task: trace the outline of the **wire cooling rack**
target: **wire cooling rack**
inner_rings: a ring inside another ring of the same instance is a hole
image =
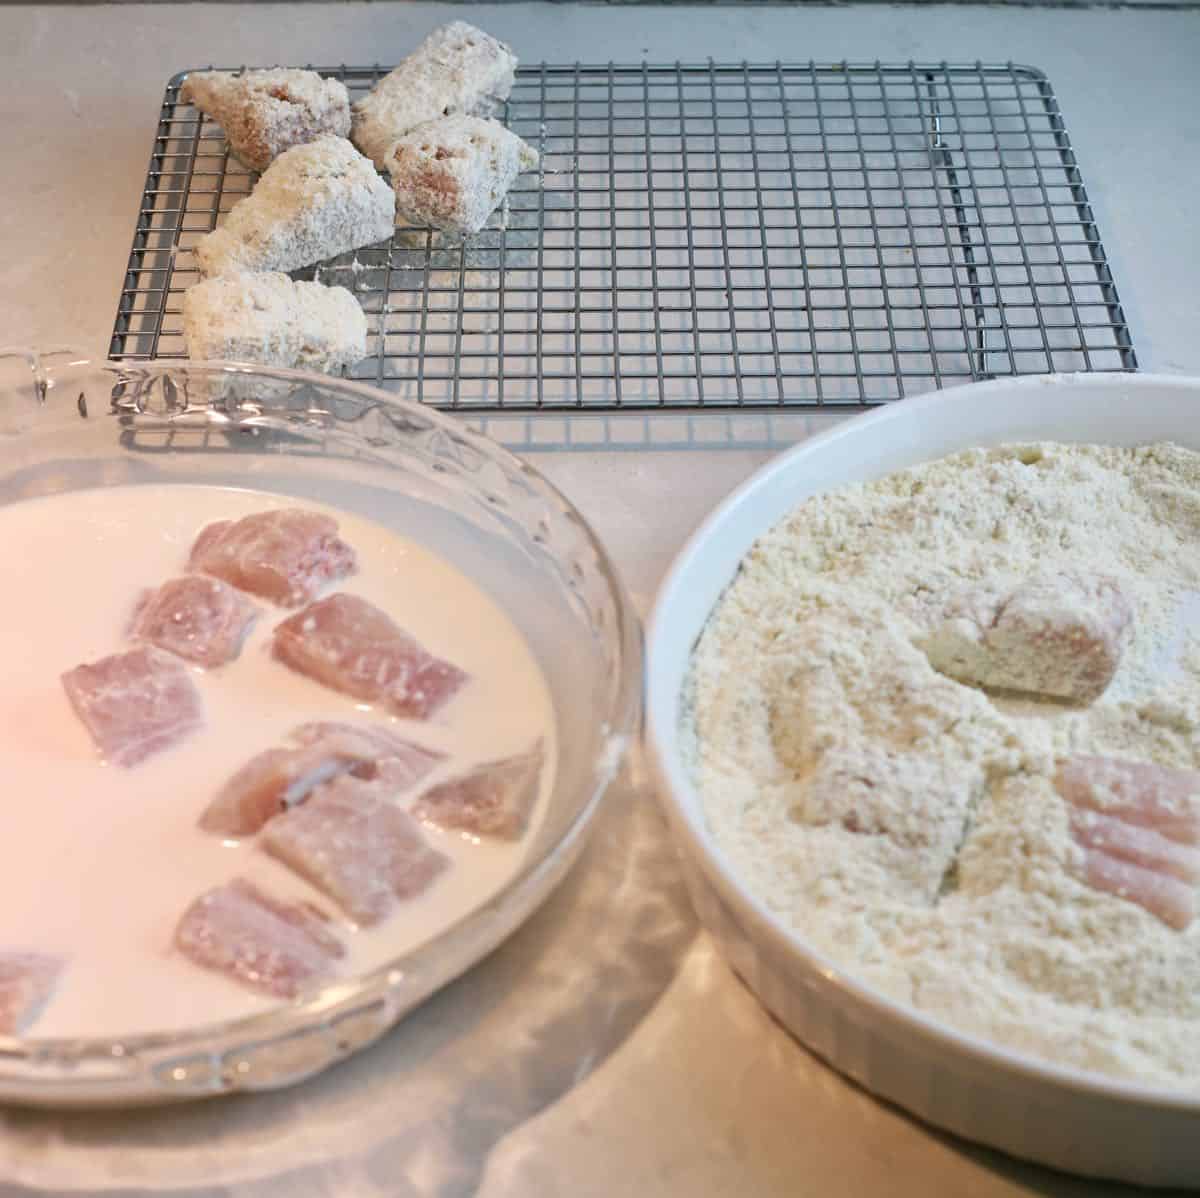
[[[296,274],[350,287],[369,316],[369,357],[348,373],[436,407],[476,411],[786,408],[873,404],[968,380],[1065,370],[1134,370],[1136,355],[1052,85],[1040,71],[1015,64],[702,64],[521,67],[511,97],[496,115],[542,152],[541,172],[522,176],[487,229],[464,244],[417,227],[398,229],[392,240]],[[252,185],[255,177],[228,154],[220,129],[178,99],[182,74],[168,84],[111,345],[114,358],[182,358],[181,295],[197,278],[190,249]],[[386,69],[316,67],[345,81],[353,97],[370,89]]]

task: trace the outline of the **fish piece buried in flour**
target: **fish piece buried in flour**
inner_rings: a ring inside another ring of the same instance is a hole
[[[1118,668],[1132,618],[1130,606],[1118,584],[1110,578],[1063,573],[1027,580],[1015,586],[980,586],[962,593],[949,604],[942,624],[922,646],[935,669],[958,681],[988,689],[1006,690],[1089,704],[1103,693]]]
[[[250,271],[292,271],[392,237],[395,215],[394,193],[369,162],[345,139],[327,136],[284,152],[269,166],[250,195],[236,203],[219,228],[198,240],[194,252],[200,272],[207,277]]]
[[[413,808],[414,815],[445,828],[509,840],[519,839],[526,829],[537,798],[544,759],[543,745],[539,740],[529,751],[507,758],[484,763],[459,776],[436,785],[420,796]]]
[[[75,711],[104,757],[113,764],[129,768],[156,754],[174,746],[202,726],[203,712],[200,696],[186,666],[178,658],[151,646],[145,646],[76,667],[62,676],[62,684]]]
[[[312,904],[286,902],[273,898],[243,878],[237,879],[203,893],[188,907],[176,928],[174,942],[179,951],[197,965],[223,974],[250,988],[281,998],[293,997],[308,984],[328,976],[346,949],[330,929],[326,915]]]
[[[0,1035],[20,1035],[35,1021],[52,995],[65,964],[63,958],[45,953],[7,950],[0,950]]]
[[[328,287],[318,282],[295,282],[282,272],[241,273],[208,279],[188,288],[183,297],[183,327],[189,358],[201,360],[232,360],[334,373],[366,357],[367,320],[355,297],[345,287]]]
[[[316,602],[279,624],[274,631],[274,654],[284,663],[327,687],[362,700],[381,704],[397,716],[425,720],[447,702],[465,682],[468,676],[455,666],[432,655],[379,608],[357,596],[338,592]]]
[[[450,864],[447,857],[427,843],[415,819],[380,794],[376,784],[344,775],[321,787],[306,803],[269,822],[263,832],[262,848],[337,902],[348,915],[360,925],[372,925],[387,917],[399,902],[421,895]]]
[[[349,137],[351,123],[349,95],[343,82],[322,77],[314,71],[278,68],[240,72],[206,71],[189,74],[180,90],[180,97],[221,125],[232,152],[251,170],[262,172],[282,152],[327,134],[343,138]]]
[[[267,821],[306,800],[316,788],[346,772],[362,779],[383,779],[391,793],[399,793],[415,784],[444,757],[441,753],[426,748],[381,727],[329,722],[300,725],[290,735],[299,747],[272,747],[255,756],[230,778],[199,819],[199,827],[216,835],[239,837],[255,834]]]
[[[909,890],[909,898],[932,902],[953,876],[957,855],[984,787],[982,772],[960,760],[941,760],[922,752],[906,752],[866,742],[849,741],[823,749],[815,758],[791,817],[799,823],[814,826],[838,825],[856,836],[879,838],[898,877]]]
[[[539,153],[495,120],[459,114],[420,125],[397,141],[387,152],[385,165],[397,198],[397,213],[413,224],[466,235],[480,231],[521,172],[537,168]]]
[[[354,549],[337,536],[338,524],[332,517],[299,509],[278,509],[249,515],[236,521],[219,521],[202,529],[192,547],[188,569],[219,578],[236,587],[288,608],[309,601],[326,584],[342,579],[358,568]]]
[[[1084,850],[1082,876],[1090,886],[1139,905],[1178,931],[1187,927],[1195,916],[1195,888],[1200,879],[1200,772],[1096,756],[1076,756],[1061,764],[1056,779],[1056,788],[1072,807],[1071,828],[1074,839]]]
[[[259,611],[241,593],[221,579],[198,575],[189,575],[171,580],[144,595],[135,612],[129,635],[208,668],[218,667],[236,658]]]
[[[490,99],[505,100],[511,92],[517,60],[510,47],[465,22],[455,21],[433,31],[414,52],[383,78],[369,94],[353,104],[352,141],[383,171],[389,147],[416,126],[449,115],[475,112]]]

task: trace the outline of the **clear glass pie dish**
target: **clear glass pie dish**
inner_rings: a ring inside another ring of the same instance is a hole
[[[559,754],[550,803],[518,871],[493,897],[419,947],[366,974],[339,980],[248,1018],[176,1032],[99,1040],[0,1037],[0,1101],[49,1106],[97,1106],[176,1100],[239,1090],[271,1089],[297,1081],[370,1044],[424,999],[496,947],[546,898],[577,858],[596,808],[619,768],[640,716],[641,644],[637,618],[601,543],[568,501],[526,463],[454,420],[360,384],[297,372],[217,364],[120,364],[83,361],[66,352],[0,351],[0,503],[102,486],[177,483],[248,487],[340,507],[422,542],[469,576],[517,625],[543,672],[554,702]]]

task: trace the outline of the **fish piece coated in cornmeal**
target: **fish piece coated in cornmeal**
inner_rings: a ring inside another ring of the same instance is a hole
[[[190,359],[249,362],[271,366],[335,372],[366,357],[367,318],[351,292],[343,287],[329,287],[314,281],[295,282],[280,271],[231,274],[205,280],[188,288],[183,297],[183,327]]]
[[[344,138],[324,136],[308,144],[294,147],[279,155],[265,171],[250,195],[236,203],[219,228],[200,239],[193,250],[200,273],[207,277],[250,271],[293,271],[355,249],[388,240],[393,232],[396,200],[391,189],[369,162]]]
[[[314,603],[276,626],[273,645],[276,657],[295,670],[332,689],[369,702],[378,702],[397,716],[425,720],[448,702],[467,680],[467,675],[451,663],[435,657],[380,609],[358,596],[338,592]]]
[[[1115,579],[1067,572],[1029,579],[1014,586],[984,584],[957,595],[948,606],[944,621],[923,646],[934,668],[956,680],[990,689],[1009,690],[1088,704],[1103,693],[1118,668],[1132,618],[1131,609]]]
[[[324,585],[344,578],[358,568],[354,549],[338,537],[338,524],[332,517],[299,509],[280,509],[253,514],[234,521],[220,521],[206,526],[197,537],[190,554],[189,569],[219,578],[238,588],[286,607],[295,607],[311,599]]]
[[[175,947],[197,965],[224,974],[243,985],[276,997],[294,997],[305,985],[329,975],[335,962],[345,954],[345,948],[328,926],[327,916],[312,904],[285,902],[274,898],[241,877],[204,893],[188,907],[175,930]]]
[[[389,147],[415,126],[444,116],[477,111],[488,99],[505,100],[511,92],[517,60],[510,47],[467,23],[457,20],[433,31],[415,51],[383,78],[369,94],[353,104],[351,137],[357,147],[383,171]]]
[[[145,646],[76,667],[62,676],[62,683],[70,702],[105,758],[113,764],[129,768],[175,745],[200,727],[203,721],[202,700],[187,668],[178,658],[152,646]]]
[[[503,200],[520,172],[537,168],[539,153],[496,120],[458,114],[417,126],[389,148],[384,162],[397,198],[397,213],[412,223],[468,236],[479,231]]]
[[[232,152],[249,168],[260,173],[282,152],[326,134],[344,138],[349,136],[351,122],[349,96],[344,84],[308,70],[278,68],[240,72],[206,71],[188,74],[180,90],[180,100],[191,103],[222,126]]]

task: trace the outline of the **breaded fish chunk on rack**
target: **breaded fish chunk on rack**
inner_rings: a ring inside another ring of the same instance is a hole
[[[200,272],[207,277],[250,271],[293,271],[390,238],[394,226],[395,202],[392,191],[367,160],[344,138],[326,136],[283,152],[264,173],[252,193],[234,206],[221,227],[201,238],[193,250]]]
[[[398,213],[412,223],[466,235],[478,232],[502,201],[520,173],[538,167],[539,153],[495,120],[459,114],[420,125],[390,147],[386,159],[386,167],[396,194]]]
[[[383,78],[369,94],[356,102],[352,110],[352,140],[382,171],[390,147],[401,137],[420,124],[449,115],[475,112],[490,99],[506,100],[512,90],[517,59],[510,47],[467,23],[456,20],[433,31],[410,56]]]
[[[350,290],[309,281],[296,282],[281,272],[241,273],[207,279],[189,288],[183,298],[183,329],[190,359],[231,360],[333,373],[355,364],[366,356],[367,323],[363,311]]]
[[[346,138],[351,126],[349,94],[343,83],[308,70],[278,68],[240,72],[208,71],[189,74],[179,91],[181,100],[189,102],[220,125],[232,152],[250,169],[262,173],[280,153],[326,134]]]

